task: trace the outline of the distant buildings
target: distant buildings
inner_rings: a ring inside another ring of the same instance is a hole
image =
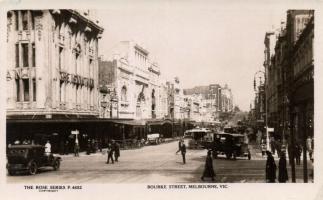
[[[227,85],[222,87],[217,84],[194,89],[186,94],[178,77],[168,80],[163,79],[158,63],[153,60],[148,49],[132,41],[123,41],[107,52],[101,52],[107,59],[99,58],[98,42],[104,29],[99,26],[94,14],[87,10],[57,10],[12,10],[7,13],[7,60],[8,64],[6,76],[7,84],[7,142],[11,143],[16,140],[35,140],[39,143],[44,143],[44,140],[50,139],[52,143],[52,148],[54,152],[68,143],[68,149],[72,150],[76,140],[83,150],[89,141],[100,143],[104,146],[112,139],[118,140],[124,144],[146,138],[148,133],[160,133],[167,137],[182,136],[185,130],[195,127],[193,122],[212,122],[218,119],[221,113],[228,113],[232,111],[232,91]]]
[[[184,93],[192,102],[197,101],[197,97],[200,97],[198,102],[199,106],[200,117],[198,121],[205,122],[212,122],[220,119],[221,113],[229,113],[233,111],[233,96],[230,88],[226,85],[223,87],[217,84],[212,84],[208,86],[197,86],[193,88],[188,89],[184,89]]]

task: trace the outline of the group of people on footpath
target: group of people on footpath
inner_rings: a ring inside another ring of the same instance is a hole
[[[116,140],[112,140],[112,143],[108,143],[107,152],[108,157],[107,158],[106,164],[109,164],[111,159],[112,164],[114,164],[114,162],[118,162],[118,158],[120,157],[120,145],[116,142],[114,141]]]
[[[266,182],[271,183],[275,183],[276,181],[276,173],[277,167],[273,156],[271,152],[270,151],[266,151],[267,156],[266,167]],[[288,180],[287,164],[285,151],[282,151],[280,155],[280,157],[278,167],[278,182],[281,183],[286,183]]]
[[[214,180],[216,175],[213,168],[212,150],[208,150],[207,153],[204,170],[202,176],[201,175],[201,180],[204,181],[204,178],[210,178],[213,182]],[[183,163],[184,164],[186,164],[186,146],[184,140],[185,139],[180,139],[178,145],[178,149],[176,153],[181,152]]]

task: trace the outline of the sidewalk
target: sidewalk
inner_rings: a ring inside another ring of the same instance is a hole
[[[259,146],[255,144],[250,144],[249,147],[252,157],[252,159],[257,160],[266,160],[267,158],[267,156],[262,156],[261,150]],[[303,177],[303,155],[301,155],[301,160],[300,165],[296,165],[296,163],[295,163],[296,183],[302,183],[304,182]],[[308,156],[308,160],[307,164],[308,172],[308,183],[310,183],[314,182],[313,177],[310,176],[310,175],[313,171],[313,165],[311,161],[309,159],[309,154]],[[288,173],[289,178],[288,183],[291,183],[292,179],[291,174],[291,166],[289,163],[289,161],[288,152],[286,152],[287,167]],[[276,154],[272,156],[274,157],[277,167],[277,177],[278,175],[278,168],[279,158],[277,152]]]
[[[102,148],[102,152],[101,152],[98,150],[97,152],[89,154],[89,155],[86,154],[86,151],[79,152],[79,156],[90,156],[102,155],[106,155],[107,148]],[[160,145],[176,141],[180,140],[179,139],[179,137],[174,137],[176,138],[165,138],[164,142],[158,145]],[[62,158],[68,158],[73,157],[78,158],[76,157],[75,157],[73,152],[70,152],[70,153],[66,155],[62,155],[58,153],[53,154]],[[144,145],[144,146],[132,148],[120,148],[120,150],[125,151],[134,150],[146,147],[151,145]]]

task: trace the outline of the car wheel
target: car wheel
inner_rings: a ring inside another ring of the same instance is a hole
[[[38,169],[37,166],[36,162],[32,161],[29,166],[29,170],[28,171],[30,175],[35,175],[36,174]]]
[[[11,176],[15,175],[15,172],[12,170],[8,170],[8,174]]]
[[[60,166],[60,161],[59,160],[55,160],[53,164],[53,169],[56,170],[54,171],[59,170]]]

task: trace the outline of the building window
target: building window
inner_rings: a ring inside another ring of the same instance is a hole
[[[127,99],[127,89],[124,85],[121,90],[121,101],[126,101]]]
[[[63,65],[62,62],[63,57],[62,59],[63,55],[63,48],[61,47],[59,47],[59,56],[58,60],[59,64],[59,70],[60,72],[63,67],[61,66]]]
[[[89,59],[89,72],[88,76],[91,77],[92,77],[91,71],[93,70],[93,65],[92,67],[93,63],[93,60],[91,59]]]
[[[34,26],[35,24],[34,20],[34,16],[33,12],[30,12],[31,16],[31,23],[30,21],[32,30],[34,30]]]
[[[16,66],[18,69],[19,65],[19,44],[18,42],[15,46],[15,58]]]
[[[36,65],[36,56],[35,47],[35,43],[33,43],[32,46],[32,66],[35,67]]]
[[[22,11],[22,22],[23,30],[28,30],[28,11]]]
[[[15,11],[15,30],[18,30],[19,20],[18,21],[19,18],[18,11]]]
[[[20,96],[20,83],[19,79],[16,79],[16,90],[17,102],[20,102],[21,101]]]
[[[36,79],[33,79],[32,84],[33,82],[33,101],[36,101],[36,93],[37,95],[36,90]]]
[[[28,67],[28,43],[23,43],[22,46],[22,53],[23,55],[22,54],[23,62],[23,67]]]
[[[63,102],[62,90],[63,86],[63,82],[61,82],[59,88],[59,101],[62,102]]]
[[[77,74],[79,65],[79,53],[75,53],[75,74]]]
[[[24,97],[24,101],[29,101],[29,79],[23,79],[23,83]]]

